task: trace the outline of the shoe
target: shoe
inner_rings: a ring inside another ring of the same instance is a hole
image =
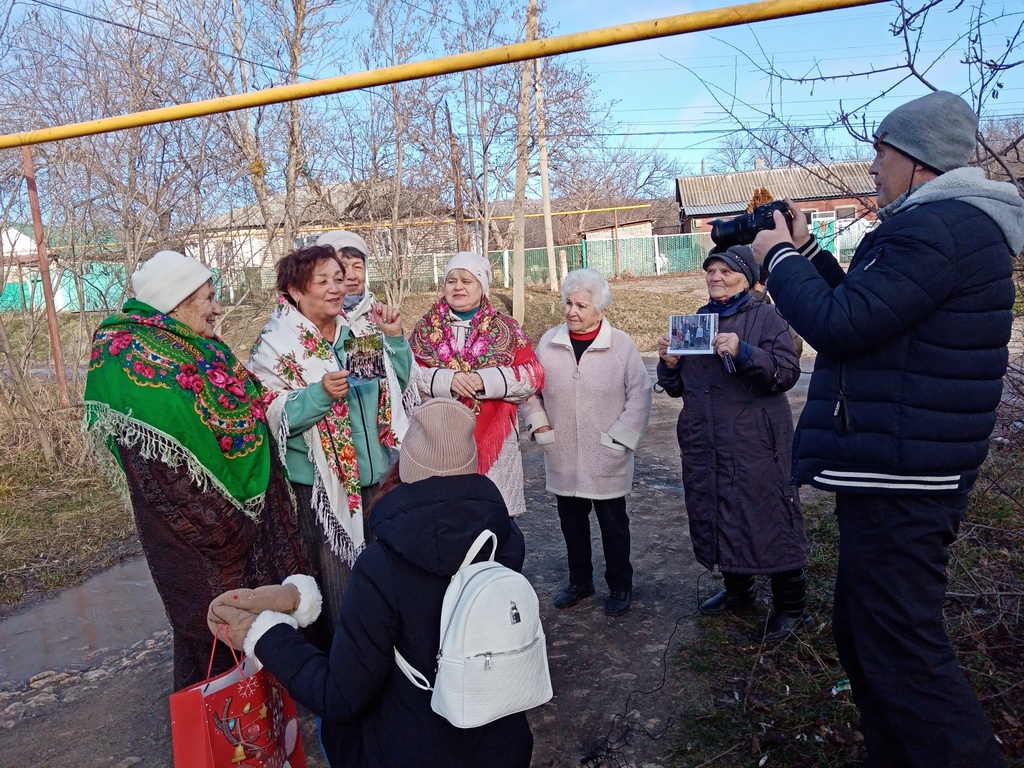
[[[751,592],[735,593],[724,590],[701,604],[698,609],[701,614],[707,616],[718,616],[727,612],[738,613],[736,614],[747,612],[755,606],[756,600]]]
[[[757,627],[750,637],[755,643],[775,643],[783,640],[790,636],[803,631],[808,631],[814,628],[814,620],[805,609],[799,614],[782,613],[773,611],[765,621],[759,623]]]
[[[593,582],[585,584],[570,584],[555,598],[554,603],[555,607],[562,609],[572,607],[582,600],[595,594],[595,588]]]
[[[620,616],[626,613],[630,609],[632,596],[631,590],[623,590],[621,591],[611,591],[609,597],[605,603],[605,614],[609,616]]]

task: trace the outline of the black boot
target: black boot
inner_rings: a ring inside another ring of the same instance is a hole
[[[595,594],[595,589],[593,581],[583,584],[575,584],[571,583],[554,599],[554,605],[560,609],[568,608],[576,605],[582,600]]]
[[[735,574],[722,572],[725,589],[699,606],[699,612],[706,616],[717,616],[727,612],[742,613],[755,606],[755,581],[753,575],[745,574]]]
[[[795,633],[813,629],[814,621],[806,609],[806,574],[803,568],[797,570],[771,575],[773,609],[766,621],[759,623],[751,637],[754,642],[776,643]]]

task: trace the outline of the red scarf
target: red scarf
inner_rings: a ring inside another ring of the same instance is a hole
[[[467,373],[488,367],[512,367],[518,378],[522,368],[539,390],[543,385],[543,369],[536,357],[528,338],[514,319],[495,310],[484,296],[480,308],[470,321],[470,329],[460,350],[451,326],[450,309],[443,297],[417,323],[411,335],[410,344],[417,363],[423,367],[445,368]],[[478,416],[474,436],[477,445],[479,473],[486,474],[498,458],[504,441],[511,432],[518,404],[496,399],[457,398]]]

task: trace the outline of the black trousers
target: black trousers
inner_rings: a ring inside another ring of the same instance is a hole
[[[606,563],[605,579],[610,591],[631,590],[633,570],[630,561],[630,544],[629,519],[626,513],[625,497],[596,500],[578,497],[556,496],[557,506],[561,528],[566,543],[570,584],[586,584],[593,580],[592,554],[589,515],[593,506],[601,531],[603,549]]]
[[[967,495],[937,496],[860,495],[837,493],[837,510],[840,532],[840,554],[834,601],[833,632],[840,660],[849,677],[852,695],[861,715],[861,729],[869,757],[865,764],[874,768],[993,768],[1005,766],[991,727],[977,699],[959,667],[943,621],[948,551],[967,508]]]

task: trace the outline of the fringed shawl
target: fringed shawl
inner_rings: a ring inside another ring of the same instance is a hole
[[[125,303],[123,310],[104,320],[94,336],[84,398],[83,431],[103,465],[119,486],[125,485],[122,473],[113,471],[120,464],[115,442],[147,459],[159,460],[174,468],[184,462],[192,479],[204,490],[213,489],[252,519],[258,521],[270,477],[270,448],[261,387],[220,338],[205,339],[186,325],[133,298]]]
[[[519,378],[521,368],[540,389],[543,379],[543,370],[527,337],[515,319],[496,311],[485,296],[477,313],[471,318],[469,331],[460,350],[451,326],[450,307],[443,297],[415,325],[410,342],[413,354],[418,364],[424,367],[447,368],[466,373],[489,367],[512,367]],[[479,473],[486,474],[499,456],[505,439],[510,434],[516,416],[517,404],[495,399],[457,398],[477,414],[477,423],[474,433],[478,451]]]

